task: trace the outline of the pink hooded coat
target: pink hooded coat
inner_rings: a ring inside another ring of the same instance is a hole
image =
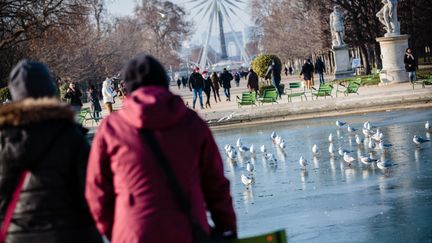
[[[185,106],[181,98],[164,88],[151,86],[138,89],[125,99],[124,108],[105,119],[100,126],[93,142],[88,164],[86,188],[86,196],[91,212],[100,232],[108,237],[113,243],[176,242],[192,242],[191,225],[185,213],[180,210],[173,192],[168,183],[162,170],[158,164],[153,153],[140,135],[140,129],[149,129],[153,132],[175,173],[183,191],[189,199],[195,218],[205,229],[209,230],[206,213],[208,209],[219,232],[231,231],[236,232],[236,219],[229,190],[229,181],[224,177],[222,161],[211,132],[206,125],[196,114]]]

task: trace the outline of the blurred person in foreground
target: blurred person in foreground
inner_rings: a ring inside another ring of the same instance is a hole
[[[215,231],[229,238],[236,238],[236,219],[230,194],[229,181],[224,177],[222,160],[211,132],[204,121],[193,111],[187,108],[181,98],[169,91],[169,82],[164,68],[157,60],[150,56],[141,54],[137,56],[126,65],[123,75],[129,96],[125,98],[123,109],[103,120],[94,139],[90,155],[87,175],[86,196],[93,216],[100,232],[108,237],[112,243],[177,242],[187,243],[193,242],[191,217],[196,221],[206,233],[210,233],[206,212],[209,211],[215,226]],[[176,195],[167,175],[162,167],[156,151],[152,148],[152,144],[158,144],[181,189],[190,205],[189,215],[180,207]],[[143,133],[151,133],[156,141],[150,143]]]
[[[22,60],[12,71],[8,85],[12,98],[12,103],[0,106],[0,205],[1,223],[5,221],[5,212],[11,201],[12,195],[17,189],[20,176],[26,171],[23,184],[7,234],[6,242],[10,243],[37,242],[52,243],[103,242],[90,215],[84,195],[85,177],[89,146],[83,128],[74,122],[74,113],[70,106],[59,102],[56,96],[56,88],[47,68],[39,62],[27,60]]]

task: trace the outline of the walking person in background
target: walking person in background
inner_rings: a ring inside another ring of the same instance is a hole
[[[78,113],[79,113],[83,104],[82,103],[81,98],[82,94],[80,90],[76,87],[75,83],[70,82],[72,83],[69,84],[69,88],[68,88],[64,97],[65,99],[69,99],[70,102],[69,102],[73,109]]]
[[[230,94],[231,82],[233,79],[233,78],[232,74],[228,72],[226,68],[224,68],[222,73],[220,76],[220,80],[222,83],[223,89],[224,87],[224,92],[227,98],[226,101],[230,101]]]
[[[182,85],[184,89],[187,88],[187,81],[188,81],[186,77],[182,77],[181,79],[182,83]]]
[[[204,109],[203,102],[202,93],[204,86],[204,80],[200,73],[199,74],[199,69],[197,66],[194,70],[194,72],[190,75],[188,83],[189,83],[189,88],[193,93],[193,109],[195,109],[196,102],[198,95],[201,109]]]
[[[103,82],[102,89],[103,102],[110,115],[113,111],[113,105],[115,102],[116,93],[113,88],[112,80],[109,78],[105,78],[107,79]]]
[[[288,75],[288,69],[285,65],[284,70],[284,72],[287,77]]]
[[[169,92],[169,82],[163,66],[151,56],[139,55],[130,61],[125,68],[123,73],[129,95],[125,100],[123,109],[104,120],[100,126],[92,144],[87,174],[86,195],[91,211],[100,232],[106,236],[113,243],[161,242],[166,243],[190,243],[194,241],[193,232],[198,226],[209,235],[210,229],[207,219],[207,209],[210,213],[215,226],[215,232],[228,238],[236,238],[236,218],[230,194],[229,181],[224,177],[223,163],[211,131],[206,124],[194,111],[187,108],[182,98]],[[179,200],[179,194],[183,196],[183,200]]]
[[[322,62],[321,57],[318,57],[316,61],[315,68],[315,72],[318,73],[320,80],[320,84],[324,84],[325,82],[324,77],[325,65],[323,61]]]
[[[266,76],[267,80],[269,78],[271,78],[273,86],[274,86],[277,92],[279,99],[281,99],[281,96],[283,91],[280,90],[281,72],[282,67],[279,65],[273,60],[271,65],[269,67],[265,76]]]
[[[311,60],[312,59],[307,59],[307,60],[310,70],[311,74],[310,72],[311,80],[311,86],[314,86],[315,85],[314,80],[314,72],[315,68]]]
[[[304,80],[306,83],[306,87],[307,89],[311,89],[311,83],[312,73],[313,71],[311,65],[309,65],[308,59],[305,59],[300,73],[300,77],[302,74],[304,78]]]
[[[206,94],[206,98],[205,107],[207,108],[211,108],[210,100],[211,96],[211,91],[213,90],[214,92],[214,88],[211,80],[210,77],[207,76],[207,71],[203,71],[202,76],[204,80],[204,93]]]
[[[247,77],[247,86],[250,92],[255,92],[256,96],[258,94],[259,86],[259,80],[258,76],[251,67],[250,70],[250,71]]]
[[[219,93],[220,86],[219,83],[219,78],[216,72],[213,72],[211,76],[211,81],[212,81],[214,96],[216,104],[217,102],[217,97],[219,100],[220,103],[221,101],[221,99]]]
[[[23,60],[17,64],[12,71],[8,85],[12,98],[12,103],[0,106],[0,215],[3,226],[7,231],[6,242],[11,243],[36,242],[51,243],[72,243],[81,242],[102,243],[102,239],[97,230],[88,208],[84,195],[86,166],[88,157],[89,145],[83,128],[74,122],[74,112],[68,105],[61,103],[56,95],[57,89],[49,72],[45,65],[35,61]]]
[[[235,71],[234,78],[236,85],[236,87],[239,87],[240,83],[240,78],[241,80],[240,73],[237,71],[236,73]]]
[[[180,78],[181,77],[177,77],[177,82],[178,88],[180,91],[182,82]]]
[[[289,74],[292,75],[293,75],[293,69],[290,65],[289,70]]]
[[[91,106],[91,110],[93,114],[93,118],[97,120],[101,118],[100,115],[100,113],[102,110],[99,99],[99,91],[98,93],[94,85],[90,85],[88,95],[90,99]]]
[[[406,71],[409,75],[409,79],[411,83],[415,82],[416,80],[416,74],[417,62],[412,52],[412,50],[411,48],[407,48],[406,51],[404,58],[404,62]]]

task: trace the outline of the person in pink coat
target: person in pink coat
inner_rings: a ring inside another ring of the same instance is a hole
[[[127,91],[130,95],[124,100],[123,109],[111,115],[103,120],[94,138],[88,163],[86,183],[86,198],[99,231],[113,243],[164,242],[193,242],[191,222],[187,214],[180,209],[179,203],[154,153],[139,132],[143,129],[150,131],[154,135],[190,204],[193,217],[206,232],[210,232],[206,213],[209,211],[217,233],[233,238],[237,236],[236,219],[230,194],[229,181],[224,177],[222,160],[211,132],[204,121],[193,111],[187,108],[180,97],[170,93],[168,77],[162,65],[151,56],[139,55],[130,61],[126,66],[123,74]]]

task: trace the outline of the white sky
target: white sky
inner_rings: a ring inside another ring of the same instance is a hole
[[[118,16],[124,16],[132,14],[137,2],[141,2],[141,0],[108,0],[107,8],[109,13]],[[250,0],[245,0],[246,4],[242,4],[240,7],[245,10],[237,12],[239,17],[232,16],[233,27],[235,31],[242,31],[247,26],[251,26],[252,24],[250,14],[250,8],[249,4]],[[194,25],[195,34],[192,35],[192,40],[197,41],[201,41],[201,37],[202,33],[206,32],[209,27],[208,21],[201,21],[201,14],[200,17],[193,19]],[[185,4],[189,0],[170,0],[173,2],[185,8]],[[232,31],[228,24],[224,24],[225,32]],[[186,6],[192,7],[195,4],[186,4]],[[186,11],[190,14],[191,10],[186,8]],[[217,30],[213,26],[213,34]],[[208,20],[208,17],[205,18]]]

